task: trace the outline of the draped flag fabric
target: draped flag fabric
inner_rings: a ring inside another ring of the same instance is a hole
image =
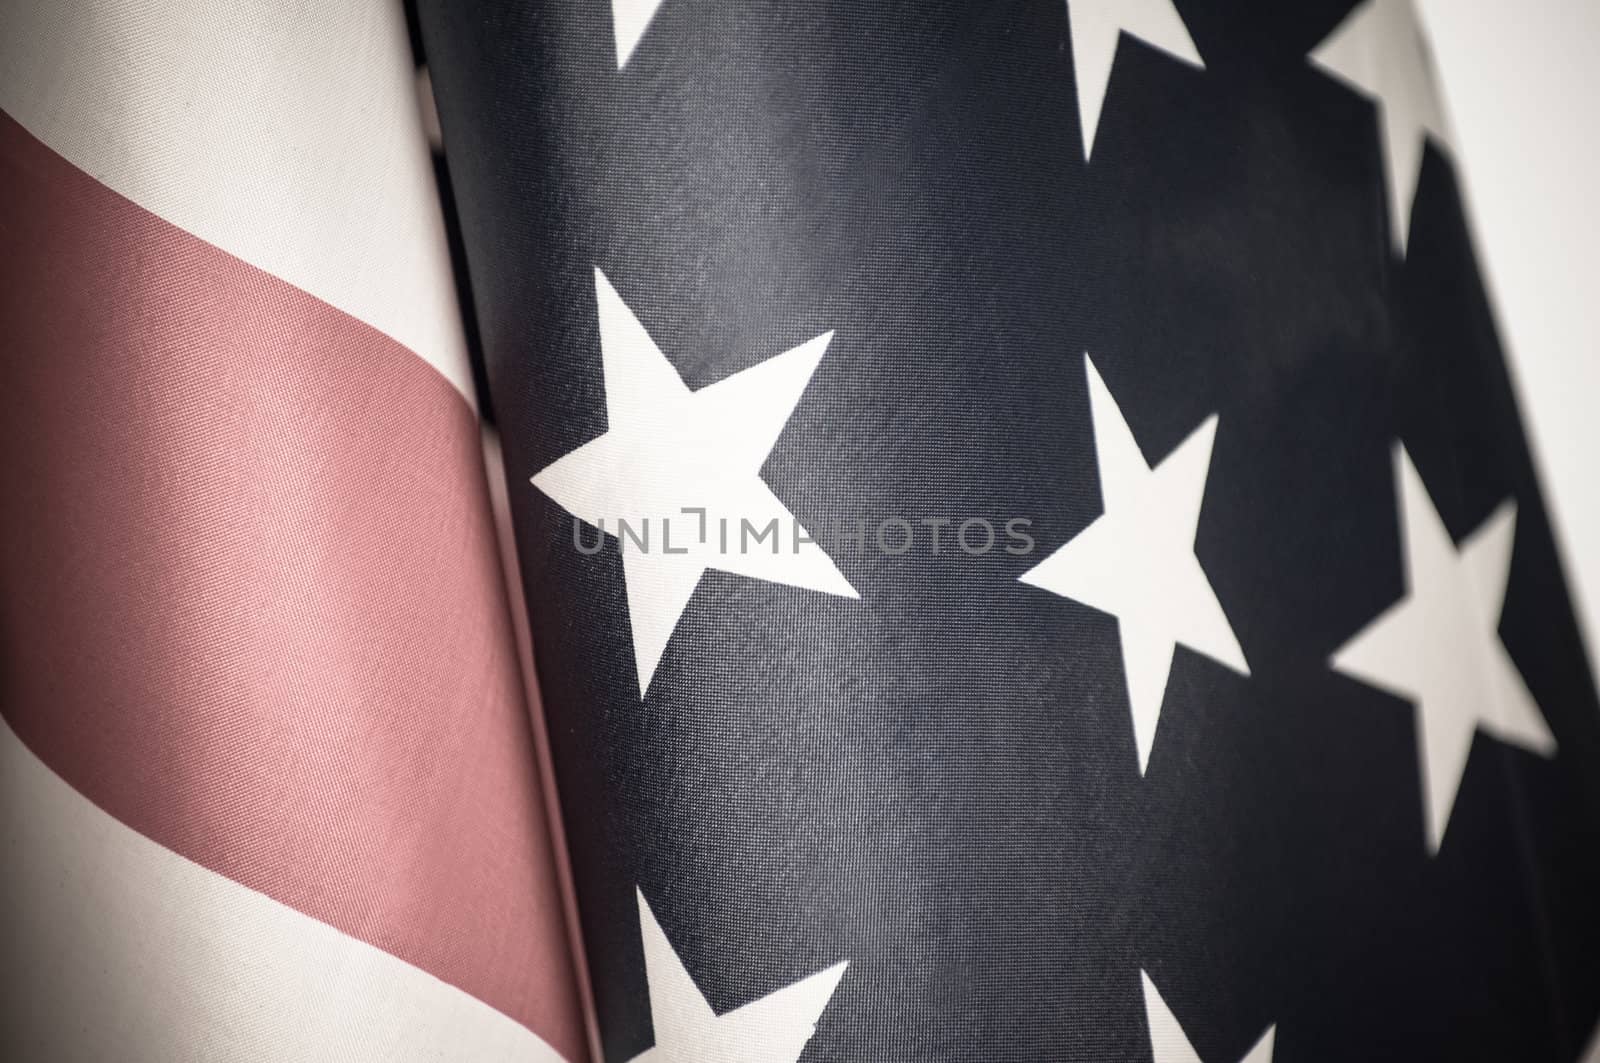
[[[381,0],[332,5],[105,2],[60,4],[7,1],[0,9],[0,228],[6,247],[0,282],[0,587],[0,853],[0,1059],[23,1061],[579,1059],[584,1037],[479,448],[479,431],[439,205],[418,116],[403,11]]]
[[[592,1060],[706,1063],[1600,1059],[1600,711],[1464,217],[1448,122],[1411,0],[1004,0],[907,4],[861,0],[363,0],[337,4],[0,0],[0,989],[0,1060]]]

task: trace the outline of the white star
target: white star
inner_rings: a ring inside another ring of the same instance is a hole
[[[1023,576],[1020,580],[1117,616],[1140,770],[1145,770],[1152,747],[1176,643],[1181,643],[1247,676],[1249,672],[1244,655],[1193,550],[1218,417],[1210,416],[1153,470],[1148,466],[1121,412],[1086,353],[1085,360],[1104,511],[1090,526]]]
[[[1124,32],[1199,68],[1205,67],[1184,24],[1170,0],[1066,0],[1085,161],[1090,158],[1120,36]]]
[[[849,962],[842,962],[718,1017],[689,975],[640,891],[638,901],[655,1046],[633,1058],[633,1063],[795,1063],[814,1032],[817,1021],[830,1000]]]
[[[531,478],[534,485],[577,518],[620,539],[641,699],[647,690],[669,640],[700,579],[708,568],[853,598],[858,594],[758,475],[830,341],[831,332],[692,393],[598,268],[595,282],[608,420],[607,432],[556,461]],[[635,533],[647,528],[645,549],[621,534],[621,520]],[[776,521],[776,538],[757,539]],[[683,510],[703,508],[703,516]]]
[[[617,64],[619,70],[623,68],[646,31],[651,21],[664,0],[611,0],[613,16]]]
[[[1330,666],[1414,703],[1423,786],[1423,808],[1429,852],[1438,852],[1467,761],[1476,729],[1547,757],[1555,755],[1556,742],[1497,632],[1512,558],[1516,505],[1508,499],[1456,549],[1404,447],[1397,443],[1393,452],[1408,593],[1334,653]]]
[[[1411,0],[1365,0],[1309,55],[1313,64],[1375,101],[1381,126],[1381,145],[1387,185],[1391,236],[1397,255],[1405,257],[1412,210],[1422,167],[1425,138],[1431,136],[1440,148],[1449,144],[1448,132],[1433,76],[1428,49]]]
[[[1147,973],[1141,971],[1145,1007],[1154,1063],[1203,1063],[1175,1017],[1165,1003]],[[1239,1063],[1271,1063],[1274,1048],[1275,1025],[1269,1027],[1258,1041]]]

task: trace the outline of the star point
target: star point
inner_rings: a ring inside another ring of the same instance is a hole
[[[809,1042],[849,963],[841,962],[718,1017],[690,975],[640,890],[636,890],[655,1046],[633,1058],[633,1063],[794,1063]]]
[[[1124,33],[1199,69],[1205,66],[1172,0],[1066,0],[1068,23],[1085,160],[1089,162],[1120,39]]]
[[[1243,651],[1193,550],[1218,419],[1211,415],[1154,468],[1147,463],[1121,411],[1086,352],[1085,363],[1104,513],[1080,533],[1022,576],[1021,581],[1117,617],[1140,772],[1148,766],[1176,645],[1181,644],[1243,675],[1250,674]]]
[[[617,67],[620,71],[624,67],[641,40],[660,6],[665,0],[612,0],[612,5]]]
[[[1429,853],[1436,854],[1441,846],[1475,737],[1478,730],[1547,758],[1556,754],[1556,741],[1498,633],[1512,555],[1516,511],[1514,501],[1506,501],[1456,547],[1403,444],[1395,444],[1393,457],[1407,593],[1334,652],[1330,667],[1412,703],[1416,722],[1424,824]]]
[[[1140,971],[1153,1063],[1203,1063],[1182,1027],[1167,1005],[1148,974]],[[1240,1061],[1240,1063],[1272,1063],[1275,1038],[1275,1025],[1269,1027]]]
[[[796,518],[760,477],[760,471],[832,340],[832,331],[696,391],[690,390],[602,271],[595,269],[594,280],[607,409],[607,431],[534,474],[532,485],[581,521],[617,539],[622,556],[640,697],[645,697],[676,626],[706,571],[712,569],[849,598],[860,597],[821,547],[798,537]],[[776,524],[776,538],[751,539],[743,528],[747,522],[756,536]]]
[[[1450,143],[1447,126],[1433,75],[1430,55],[1412,0],[1363,0],[1309,56],[1311,63],[1357,92],[1370,98],[1377,107],[1391,238],[1397,257],[1406,257],[1411,216],[1421,172],[1425,142],[1429,139],[1443,149]]]

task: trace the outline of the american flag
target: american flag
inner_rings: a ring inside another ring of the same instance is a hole
[[[1576,1060],[1600,1057],[1600,711],[1465,218],[1448,122],[1411,0],[987,0],[514,0],[216,4],[0,3],[0,229],[10,246],[0,291],[0,852],[0,1058],[27,1060],[1097,1061]]]

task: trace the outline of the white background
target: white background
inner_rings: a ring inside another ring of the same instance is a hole
[[[1466,187],[1478,245],[1527,425],[1593,665],[1600,662],[1600,373],[1600,118],[1600,0],[1418,0],[1431,35],[1455,133],[1457,170]]]

